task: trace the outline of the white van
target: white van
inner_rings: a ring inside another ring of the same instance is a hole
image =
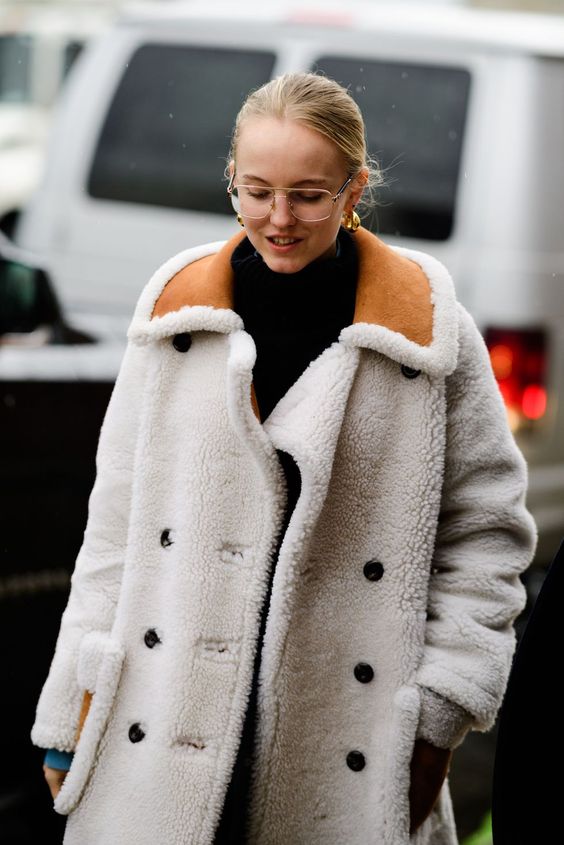
[[[350,4],[305,1],[250,4],[175,2],[130,8],[115,27],[85,51],[60,100],[43,182],[20,221],[16,234],[17,246],[33,252],[50,271],[67,317],[79,328],[93,330],[101,318],[123,339],[136,299],[151,273],[165,258],[191,245],[226,238],[237,230],[223,175],[233,121],[245,94],[274,75],[293,70],[317,69],[347,85],[365,115],[370,150],[385,167],[389,184],[381,193],[381,204],[366,224],[389,242],[433,253],[450,268],[461,300],[474,315],[486,337],[513,428],[530,465],[529,503],[540,529],[538,562],[550,560],[564,531],[564,159],[564,22],[557,18],[450,7],[385,6],[370,0]]]
[[[84,2],[70,12],[68,4],[56,1],[42,7],[32,3],[4,4],[0,7],[0,225],[4,231],[10,231],[17,215],[39,183],[44,157],[44,147],[49,125],[52,106],[71,67],[88,39],[106,28],[115,15],[112,9]]]

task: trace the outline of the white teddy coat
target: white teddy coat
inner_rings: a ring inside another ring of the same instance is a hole
[[[74,760],[53,806],[68,817],[64,845],[210,845],[235,758],[249,692],[262,602],[285,506],[285,480],[275,450],[289,451],[299,466],[303,487],[279,551],[267,621],[258,689],[258,732],[250,812],[251,845],[457,845],[447,778],[433,811],[413,837],[409,836],[409,764],[421,719],[441,730],[441,709],[424,713],[428,689],[469,713],[468,729],[488,730],[494,722],[504,692],[515,644],[513,622],[527,598],[519,575],[531,561],[536,543],[535,525],[525,505],[527,466],[512,436],[484,342],[471,316],[458,301],[446,268],[426,254],[389,247],[363,231],[361,257],[383,258],[381,277],[367,278],[371,264],[362,264],[355,320],[303,373],[263,423],[258,419],[251,400],[255,344],[229,303],[228,257],[240,238],[183,251],[158,268],[142,292],[128,333],[128,345],[101,431],[89,515],[50,672],[39,701],[31,738],[36,745],[75,751]],[[155,304],[170,279],[195,261],[206,271],[183,306],[151,319]],[[427,296],[433,336],[428,343],[417,342],[416,312],[391,284],[394,266],[414,269],[410,289]],[[377,284],[388,305],[370,321],[357,319]],[[95,693],[77,745],[75,739],[84,690]],[[359,661],[370,663],[375,673],[371,683],[359,683],[352,670]],[[381,580],[368,580],[362,567],[372,559],[384,565]],[[353,772],[345,761],[350,750],[361,750],[367,763]],[[179,352],[171,342],[180,332],[191,334],[191,348]],[[153,627],[161,641],[149,648],[143,636]],[[132,724],[145,732],[141,742],[129,739]]]

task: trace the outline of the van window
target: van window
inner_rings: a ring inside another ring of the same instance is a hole
[[[447,240],[453,229],[462,145],[470,84],[470,73],[463,68],[365,60],[325,56],[318,59],[315,67],[346,86],[361,108],[365,120],[369,152],[384,168],[387,186],[379,189],[379,204],[370,217],[363,221],[364,225],[379,233],[397,236],[436,240]]]
[[[19,103],[30,102],[30,67],[32,40],[29,35],[0,35],[0,102],[13,103]]]
[[[148,44],[138,49],[129,61],[111,105],[101,132],[88,182],[88,193],[97,198],[209,212],[233,213],[226,192],[227,184],[223,177],[231,132],[236,115],[249,90],[258,87],[270,78],[275,58],[273,53],[158,44]]]

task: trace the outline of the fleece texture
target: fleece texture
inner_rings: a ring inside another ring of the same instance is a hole
[[[492,726],[503,697],[515,644],[514,621],[527,600],[519,575],[531,562],[538,537],[525,501],[528,469],[510,431],[485,344],[470,314],[457,302],[451,277],[440,263],[424,253],[390,247],[359,229],[359,280],[354,321],[307,367],[265,420],[260,421],[251,385],[256,346],[232,307],[228,259],[241,237],[184,251],[159,267],[142,292],[129,329],[129,341],[101,431],[86,531],[73,576],[51,668],[40,698],[31,736],[36,745],[76,752],[54,807],[68,816],[64,845],[211,845],[238,746],[250,687],[262,604],[286,502],[285,479],[275,450],[288,451],[299,467],[303,486],[279,550],[266,625],[258,688],[258,720],[250,805],[249,845],[457,845],[447,778],[433,811],[413,837],[409,836],[409,766],[416,736],[455,748],[470,729],[486,731]],[[358,663],[371,664],[374,679],[361,684],[354,671]],[[365,766],[354,771],[346,762],[350,751],[361,751]],[[76,742],[85,692],[94,695]]]

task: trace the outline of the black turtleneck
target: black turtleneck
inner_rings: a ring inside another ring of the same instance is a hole
[[[300,271],[288,274],[271,271],[246,237],[234,250],[231,261],[235,276],[234,291],[234,310],[242,317],[245,329],[253,337],[257,350],[257,357],[253,372],[253,381],[262,420],[266,419],[277,403],[313,359],[338,338],[341,330],[352,322],[354,311],[357,275],[357,256],[353,238],[345,229],[339,229],[337,256],[312,262]]]

